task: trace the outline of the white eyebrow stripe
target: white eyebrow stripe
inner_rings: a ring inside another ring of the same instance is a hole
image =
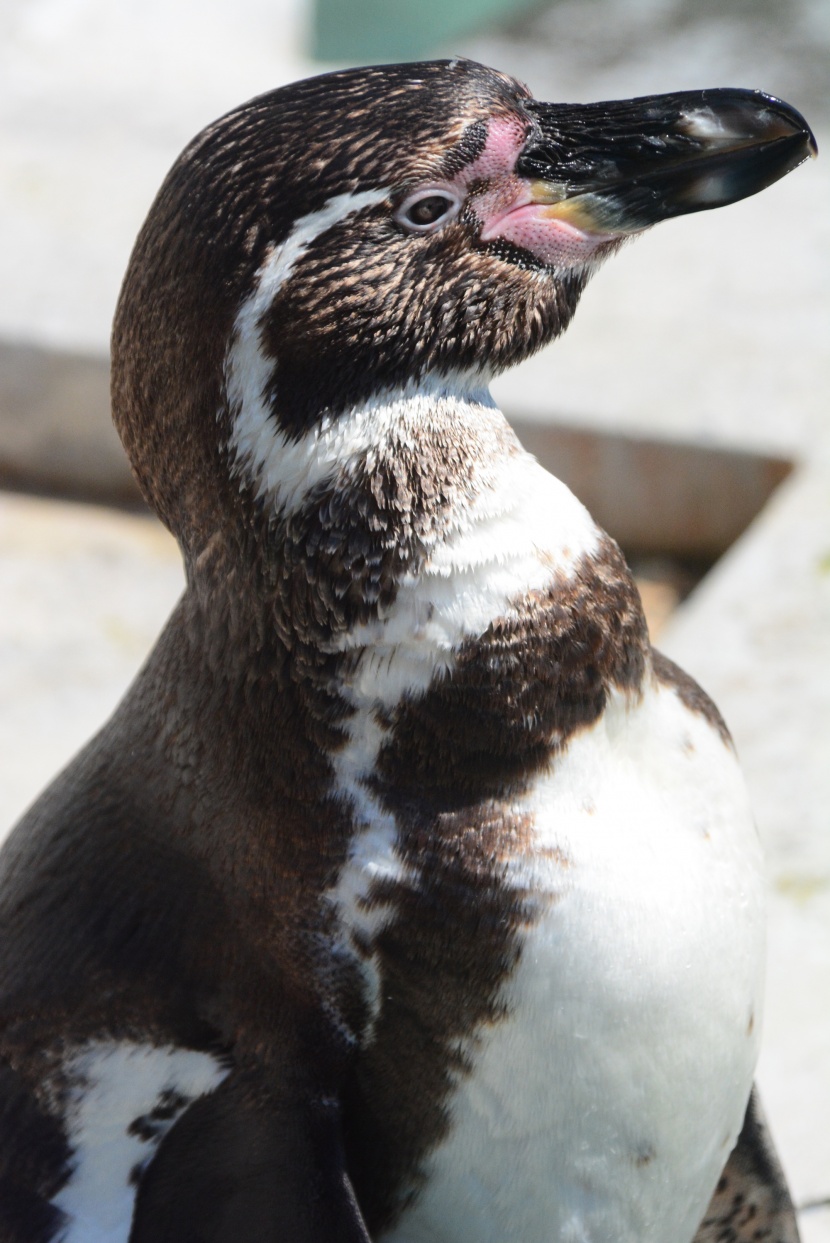
[[[247,463],[256,475],[263,439],[271,430],[269,419],[270,409],[265,393],[275,368],[275,360],[263,351],[260,323],[277,294],[315,239],[344,219],[389,198],[390,189],[386,187],[354,193],[345,193],[332,197],[321,208],[298,219],[284,242],[273,248],[258,272],[255,289],[242,304],[236,317],[224,364],[225,389],[233,424],[229,445],[232,457],[238,463]]]
[[[257,288],[242,306],[235,322],[235,330],[255,323],[287,279],[298,261],[316,238],[338,223],[368,207],[388,199],[391,192],[389,186],[356,193],[345,193],[330,198],[321,208],[298,219],[284,242],[274,248],[258,272]]]

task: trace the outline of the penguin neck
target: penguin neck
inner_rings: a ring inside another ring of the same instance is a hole
[[[417,577],[435,550],[465,523],[468,510],[480,496],[495,489],[506,464],[524,451],[478,377],[429,378],[421,384],[379,393],[367,403],[338,412],[324,411],[302,437],[287,436],[273,416],[255,422],[250,405],[243,403],[229,442],[246,516],[243,525],[255,534],[244,555],[263,571],[258,596],[273,607],[277,631],[287,646],[310,644],[321,650],[339,653],[369,640],[392,608],[401,584]]]
[[[228,443],[234,476],[275,518],[288,518],[314,500],[320,492],[370,481],[374,489],[389,490],[388,474],[417,471],[418,477],[432,476],[437,486],[504,451],[504,432],[515,442],[502,413],[495,406],[485,375],[466,374],[428,375],[399,388],[382,389],[361,405],[322,409],[313,423],[299,435],[282,427],[278,407],[273,409],[246,389],[237,407]],[[425,503],[433,508],[437,501],[425,496]]]
[[[475,574],[487,548],[460,550],[467,566],[437,562],[461,532],[477,530],[486,514],[469,512],[486,497],[501,495],[499,482],[511,463],[529,459],[485,388],[452,390],[448,383],[383,394],[365,406],[322,418],[302,439],[287,441],[272,419],[235,459],[234,509],[223,513],[188,566],[188,589],[131,696],[159,706],[164,716],[150,724],[149,749],[179,738],[190,751],[184,762],[227,788],[243,783],[262,792],[276,777],[275,754],[300,773],[292,788],[323,798],[326,786],[324,757],[343,754],[345,741],[362,733],[364,743],[344,751],[345,767],[375,753],[374,714],[392,707],[399,693],[415,693],[451,662],[465,631],[455,572]]]
[[[525,452],[493,402],[443,393],[401,393],[321,424],[293,447],[291,462],[264,464],[262,475],[239,477],[246,521],[226,525],[192,565],[187,595],[148,672],[168,715],[155,735],[193,739],[187,763],[233,794],[234,810],[248,800],[323,804],[334,793],[364,820],[375,815],[365,791],[395,739],[418,730],[399,722],[421,702],[453,735],[446,790],[463,789],[469,771],[471,798],[508,788],[530,753],[548,754],[559,717],[558,673],[563,645],[586,664],[568,675],[582,704],[585,682],[596,689],[592,711],[600,710],[605,685],[640,686],[645,639],[638,599],[621,556],[568,489]],[[425,781],[442,768],[430,749],[430,726],[418,751]],[[407,754],[393,785],[408,789],[405,773],[421,771]],[[481,754],[489,756],[486,774],[480,771]]]
[[[602,536],[581,503],[525,451],[479,377],[444,377],[377,396],[370,402],[335,415],[326,411],[302,437],[289,440],[272,417],[254,431],[244,403],[231,439],[240,486],[258,515],[250,557],[260,568],[260,587],[244,597],[267,607],[259,630],[270,627],[292,659],[301,659],[308,676],[314,668],[343,688],[353,709],[386,709],[403,695],[419,691],[451,666],[463,644],[508,614],[529,593],[547,590],[557,576],[566,581],[599,547]]]

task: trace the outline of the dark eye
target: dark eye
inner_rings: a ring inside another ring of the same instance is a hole
[[[435,231],[446,223],[455,218],[461,208],[461,197],[454,190],[435,187],[422,189],[409,196],[401,206],[396,214],[399,223],[409,231],[417,233],[429,233]]]
[[[435,223],[450,210],[454,204],[451,200],[444,196],[438,195],[431,195],[417,201],[410,206],[406,213],[406,218],[415,225],[423,226]]]

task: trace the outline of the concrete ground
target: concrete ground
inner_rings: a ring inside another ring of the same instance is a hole
[[[810,1207],[830,1197],[830,749],[830,434],[828,430],[830,165],[825,159],[801,169],[762,195],[727,210],[671,222],[628,249],[594,280],[566,339],[496,385],[503,408],[522,417],[775,452],[797,463],[789,480],[678,611],[660,643],[713,693],[733,730],[769,856],[771,887],[770,963],[765,1045],[758,1077],[801,1214],[804,1243],[830,1243],[830,1208]],[[142,6],[113,6],[102,0],[9,0],[0,23],[0,350],[37,347],[105,354],[111,314],[133,237],[169,163],[196,129],[241,99],[317,69],[301,53],[304,15],[299,0],[146,0]],[[0,827],[10,823],[113,707],[158,632],[181,586],[176,548],[151,519],[6,493],[0,497]],[[814,120],[821,146],[830,124],[822,80],[830,38],[826,3],[734,0],[683,5],[677,0],[563,0],[509,31],[494,32],[448,50],[469,54],[522,76],[540,97],[589,100],[708,85],[760,86],[786,97]],[[25,434],[0,416],[0,471],[5,442],[21,461],[84,418],[85,400],[67,370],[50,389],[50,433],[37,435],[37,401],[27,406]]]

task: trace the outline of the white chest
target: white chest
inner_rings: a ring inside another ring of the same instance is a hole
[[[506,882],[537,899],[539,913],[519,932],[520,956],[499,996],[506,1016],[470,1034],[465,1072],[446,1103],[450,1126],[421,1166],[427,1180],[383,1243],[690,1243],[741,1125],[756,1061],[763,972],[763,892],[759,849],[735,757],[707,721],[647,674],[641,700],[611,692],[606,710],[592,725],[574,733],[510,811],[531,827],[531,840],[507,860]],[[462,646],[481,641],[490,624],[528,610],[554,581],[564,593],[601,549],[602,535],[570,492],[524,455],[514,454],[493,466],[492,478],[433,551],[418,577],[401,583],[393,608],[376,622],[349,635],[347,645],[364,647],[349,689],[357,711],[336,767],[340,794],[351,802],[358,824],[352,853],[330,895],[344,936],[369,944],[395,915],[394,905],[369,901],[376,878],[414,890],[430,881],[400,848],[404,827],[379,803],[366,781],[388,736],[380,714],[453,673]],[[388,991],[380,959],[362,958],[372,1019],[363,1038],[372,1042]]]
[[[427,1186],[387,1238],[395,1243],[487,1243],[510,1238],[518,1243],[689,1243],[741,1125],[756,1059],[763,972],[763,893],[758,845],[733,756],[705,721],[689,712],[670,691],[653,686],[635,710],[614,702],[596,727],[576,739],[524,805],[536,822],[536,850],[513,862],[514,879],[543,896],[546,912],[526,933],[519,965],[504,990],[509,1016],[481,1034],[470,1075],[461,1079],[450,1105],[451,1129],[427,1162]]]

